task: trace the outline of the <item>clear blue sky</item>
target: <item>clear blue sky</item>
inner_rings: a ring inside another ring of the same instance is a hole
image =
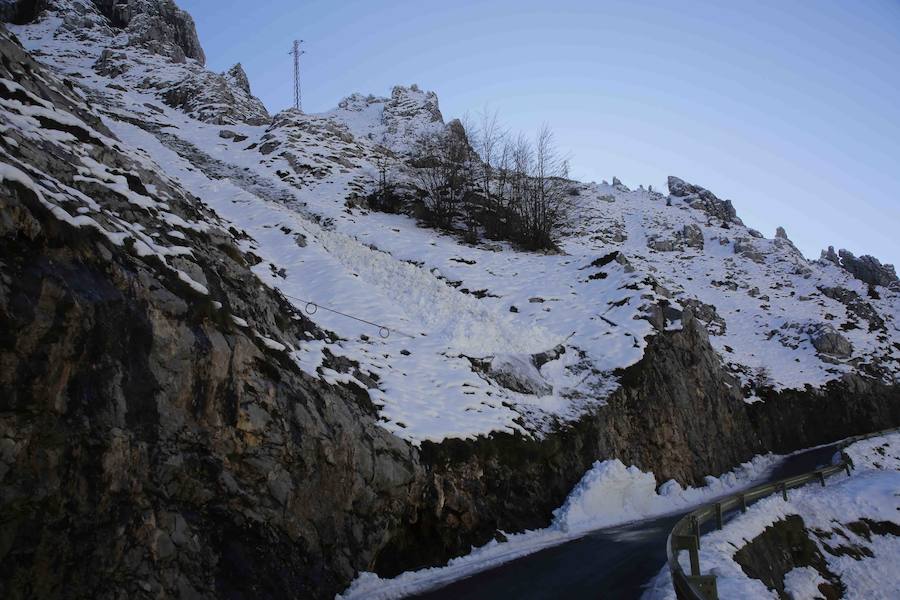
[[[560,147],[572,153],[572,174],[582,180],[609,180],[614,174],[634,188],[640,183],[662,188],[669,173],[705,186],[721,197],[732,198],[743,221],[771,237],[779,224],[809,257],[830,244],[900,265],[900,4],[897,0],[708,2],[704,1],[458,0],[452,2],[353,0],[278,0],[254,3],[176,0],[195,17],[210,68],[222,71],[236,62],[244,63],[254,91],[273,112],[292,103],[290,44],[295,37],[307,40],[303,66],[304,108],[309,112],[326,111],[352,91],[387,95],[393,85],[414,83],[438,93],[445,119],[496,107],[513,130],[533,131],[546,121],[555,130]]]

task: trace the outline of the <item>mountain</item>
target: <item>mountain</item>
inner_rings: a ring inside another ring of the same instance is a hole
[[[621,184],[565,182],[574,213],[553,251],[526,252],[505,241],[477,240],[427,227],[417,218],[416,139],[460,126],[444,120],[436,94],[398,85],[387,98],[352,94],[326,114],[267,113],[239,64],[222,75],[208,70],[191,18],[168,0],[22,0],[0,6],[9,24],[0,41],[0,192],[0,330],[0,515],[0,590],[3,596],[263,596],[334,597],[362,570],[388,575],[445,561],[508,531],[542,527],[595,460],[613,457],[683,484],[698,483],[767,450],[782,452],[900,423],[900,286],[892,266],[831,248],[818,260],[805,259],[782,230],[771,240],[742,223],[734,204],[699,186],[670,177],[668,194]],[[405,195],[397,213],[374,211],[369,202],[385,169]]]

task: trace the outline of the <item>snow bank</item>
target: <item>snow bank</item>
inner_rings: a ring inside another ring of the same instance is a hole
[[[348,599],[389,600],[435,588],[546,548],[564,543],[594,530],[675,512],[755,483],[783,458],[771,454],[757,457],[721,477],[706,477],[707,485],[701,488],[684,488],[674,481],[664,482],[657,493],[655,476],[632,466],[627,467],[618,459],[596,462],[575,487],[562,506],[556,510],[550,528],[510,535],[507,542],[492,541],[467,555],[452,560],[445,566],[404,573],[392,579],[383,579],[372,573],[362,573],[339,598]]]
[[[644,472],[634,466],[626,466],[618,459],[596,462],[574,489],[563,505],[554,512],[554,526],[563,531],[582,532],[668,513],[746,485],[758,479],[780,458],[770,454],[758,457],[719,478],[706,477],[706,486],[699,488],[684,488],[672,479],[658,487],[654,474]]]

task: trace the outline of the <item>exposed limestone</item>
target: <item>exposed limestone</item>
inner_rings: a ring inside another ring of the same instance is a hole
[[[241,64],[237,63],[222,75],[231,83],[241,89],[248,94],[251,94],[251,90],[249,80]]]
[[[205,56],[197,35],[194,22],[191,16],[178,8],[172,0],[93,0],[103,15],[109,19],[113,27],[124,29],[129,37],[129,43],[146,45],[157,50],[166,45],[172,45],[180,49],[184,56],[195,59],[201,65],[205,64]]]
[[[702,229],[695,224],[685,225],[677,234],[678,238],[683,241],[684,245],[702,251],[704,247],[704,237]]]
[[[739,254],[757,263],[761,264],[765,262],[765,256],[753,242],[750,238],[742,237],[737,237],[734,241],[734,250],[735,254]]]
[[[699,186],[693,185],[673,176],[668,176],[668,187],[671,196],[682,199],[689,205],[702,211],[711,217],[719,220],[725,224],[731,223],[744,224],[738,217],[731,201],[727,200],[721,200],[708,190]]]

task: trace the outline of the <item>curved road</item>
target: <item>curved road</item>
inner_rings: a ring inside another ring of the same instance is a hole
[[[690,509],[678,513],[617,527],[598,530],[561,545],[545,549],[413,597],[424,600],[484,600],[513,599],[544,600],[593,598],[616,599],[639,598],[643,592],[643,586],[659,573],[666,561],[666,540],[672,526]],[[837,449],[836,444],[801,452],[787,458],[766,479],[772,481],[808,472],[818,467],[828,465]],[[751,485],[765,483],[759,480]]]

